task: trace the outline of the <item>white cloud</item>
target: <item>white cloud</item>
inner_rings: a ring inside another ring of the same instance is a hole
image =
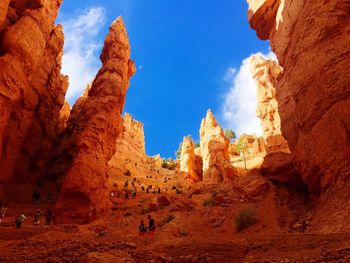
[[[100,7],[90,7],[74,17],[65,20],[59,21],[63,26],[65,35],[65,41],[62,68],[62,73],[68,75],[70,84],[66,97],[71,104],[72,105],[79,96],[81,96],[86,87],[94,78],[100,66],[99,53],[103,43],[98,39],[98,35],[105,23],[106,17],[104,8]]]
[[[255,133],[257,135],[262,135],[262,131],[259,118],[256,115],[257,100],[256,85],[250,73],[250,58],[252,55],[249,57],[244,59],[239,70],[230,67],[227,71],[226,75],[224,79],[230,86],[228,91],[224,96],[224,100],[221,111],[221,118],[225,127],[232,129],[238,134],[246,133],[249,134]],[[270,51],[268,54],[257,53],[267,58],[277,59],[274,53]]]

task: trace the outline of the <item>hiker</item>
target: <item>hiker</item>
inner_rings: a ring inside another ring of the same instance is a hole
[[[133,198],[136,198],[136,195],[137,193],[135,189],[132,191],[132,194]]]
[[[168,191],[168,187],[165,188],[166,194]]]
[[[159,186],[158,188],[158,194],[162,193],[161,192],[161,190]]]
[[[127,191],[126,190],[124,197],[125,199],[129,199],[129,195]]]
[[[45,225],[51,225],[53,214],[52,210],[50,209],[49,208],[46,212],[46,216],[45,219],[46,217]]]
[[[47,198],[48,201],[51,201],[53,196],[51,192],[49,192]]]
[[[135,176],[133,180],[134,180],[135,183],[137,180]]]
[[[142,219],[139,227],[139,234],[140,236],[144,236],[147,231],[147,229],[145,225],[143,220]]]
[[[146,191],[147,194],[149,194],[149,186]]]
[[[149,224],[148,228],[150,235],[154,235],[156,229],[155,220],[150,216],[152,215],[148,215]]]
[[[129,182],[127,180],[124,184],[124,188],[126,188],[127,190]]]
[[[135,187],[135,185],[133,181],[131,184],[134,189]]]
[[[145,190],[143,183],[142,185],[141,183],[141,188],[144,193]]]
[[[42,215],[42,212],[38,209],[37,209],[34,215],[34,225],[38,225],[40,224],[40,220]]]
[[[32,194],[32,201],[39,201],[41,196],[39,191],[34,190]]]
[[[6,213],[8,209],[7,208],[7,204],[5,203],[2,204],[2,201],[0,201],[0,223],[2,223],[2,221],[5,217]]]
[[[156,194],[156,189],[154,187],[153,192],[153,194]]]
[[[25,215],[23,212],[21,213],[16,217],[15,221],[16,227],[17,229],[21,228],[22,224],[24,221],[24,220],[28,219],[25,217]]]

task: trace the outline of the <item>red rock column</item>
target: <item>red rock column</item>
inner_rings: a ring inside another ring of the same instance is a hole
[[[86,95],[79,99],[72,109],[65,133],[53,161],[51,169],[51,175],[63,179],[61,194],[56,206],[55,214],[57,222],[64,223],[74,222],[79,223],[88,223],[107,210],[109,206],[107,187],[108,177],[107,173],[108,163],[116,149],[115,141],[123,129],[121,116],[124,105],[130,77],[134,74],[135,70],[134,62],[130,60],[130,48],[126,30],[120,16],[111,26],[100,58],[103,64]]]
[[[228,153],[230,142],[224,134],[223,130],[216,120],[211,110],[208,110],[206,117],[202,121],[200,129],[200,144],[201,154],[203,162],[203,181],[207,183],[219,183],[232,178],[236,173],[235,168],[230,165],[229,151]]]
[[[200,181],[202,181],[202,158],[199,156],[195,155],[194,144],[191,138],[185,137],[184,137],[181,149],[180,160],[180,172],[183,172],[188,174],[190,181],[196,183]]]

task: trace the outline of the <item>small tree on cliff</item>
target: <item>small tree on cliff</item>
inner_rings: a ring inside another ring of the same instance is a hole
[[[225,136],[231,141],[236,139],[236,135],[234,131],[230,129],[225,129],[224,132]]]
[[[243,137],[240,137],[237,143],[237,147],[238,153],[239,151],[242,155],[243,153],[244,164],[246,170],[247,168],[246,163],[246,159],[245,155],[248,148],[248,146],[247,139]]]

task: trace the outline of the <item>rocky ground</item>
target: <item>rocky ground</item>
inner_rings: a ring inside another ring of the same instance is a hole
[[[276,187],[252,170],[248,171],[242,170],[234,185],[220,185],[207,186],[203,184],[190,185],[173,171],[164,170],[165,175],[160,171],[150,179],[145,176],[136,178],[135,184],[137,191],[136,198],[124,199],[124,183],[134,181],[133,177],[127,176],[113,178],[116,196],[110,198],[113,204],[109,214],[88,225],[60,225],[44,226],[42,221],[40,226],[33,226],[33,213],[38,207],[43,211],[54,204],[45,201],[22,203],[9,203],[9,212],[0,228],[0,262],[350,262],[350,233],[320,234],[308,232],[309,227],[305,221],[300,221],[302,212],[310,204],[298,193],[286,192],[285,189]],[[235,219],[241,210],[249,207],[257,212],[257,223],[241,231],[236,230]],[[157,230],[155,236],[138,236],[138,227],[141,220],[146,221],[149,214],[156,218]],[[28,218],[21,229],[14,229],[14,218],[19,211],[24,211]],[[140,184],[159,186],[162,193],[157,194],[142,192]],[[164,184],[165,176],[170,180]],[[128,192],[133,187],[129,183]],[[179,191],[172,190],[174,185]],[[164,192],[167,186],[169,192]]]

